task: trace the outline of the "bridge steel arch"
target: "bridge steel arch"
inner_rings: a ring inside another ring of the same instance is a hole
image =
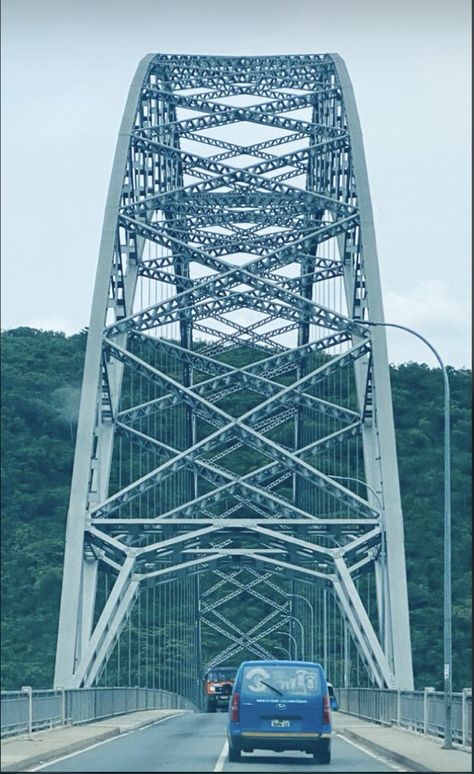
[[[164,648],[170,629],[185,631],[188,672],[234,659],[241,653],[273,658],[282,646],[276,635],[295,618],[301,595],[310,601],[312,627],[329,598],[345,632],[374,685],[413,689],[403,529],[385,332],[357,322],[383,318],[381,286],[363,144],[353,91],[343,60],[334,54],[251,57],[198,56],[150,54],[141,61],[130,89],[118,137],[105,214],[87,344],[67,526],[54,685],[72,687],[96,685],[115,652],[120,665],[123,631],[135,631],[134,612],[143,599],[147,646],[159,635]],[[199,658],[205,629],[222,643]]]

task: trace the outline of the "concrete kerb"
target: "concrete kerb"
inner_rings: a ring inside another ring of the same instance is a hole
[[[2,761],[1,772],[20,771],[25,771],[39,764],[47,763],[57,758],[70,754],[136,729],[150,725],[170,716],[182,714],[183,710],[149,710],[154,715],[137,719],[141,711],[120,716],[113,717],[97,722],[71,726],[35,732],[32,736],[11,737],[2,741]],[[31,754],[28,748],[32,743],[47,742],[41,751]],[[74,741],[69,738],[66,742],[65,735],[75,734],[83,737]]]

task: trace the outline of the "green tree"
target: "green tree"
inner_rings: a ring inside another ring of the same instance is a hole
[[[1,467],[2,495],[2,689],[15,689],[26,682],[39,689],[52,685],[61,584],[65,527],[85,344],[85,332],[72,336],[26,328],[2,332],[2,452]],[[443,519],[443,389],[440,371],[414,362],[391,368],[394,409],[405,531],[409,599],[416,688],[432,685],[442,689]],[[471,371],[450,369],[452,464],[453,685],[456,691],[471,684]],[[229,468],[242,473],[261,461],[255,450],[244,448],[222,459]],[[225,408],[233,415],[252,406],[256,396],[242,392],[226,398]],[[237,349],[225,356],[226,361],[235,366],[251,362],[248,352]],[[277,427],[274,435],[280,442],[292,444],[292,424]],[[252,621],[258,620],[258,607],[251,598],[246,602]],[[169,372],[178,375],[176,362],[169,358],[162,360]],[[208,633],[210,647],[220,650],[219,635]],[[171,506],[180,492],[169,491],[163,500]],[[280,382],[290,383],[294,375],[286,374]],[[200,424],[197,432],[204,434],[210,427]],[[161,419],[166,430],[169,415]],[[279,490],[291,498],[291,489]]]

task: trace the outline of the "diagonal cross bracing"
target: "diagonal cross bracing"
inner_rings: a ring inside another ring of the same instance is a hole
[[[412,688],[412,676],[401,512],[385,338],[359,322],[384,318],[364,158],[353,94],[344,64],[337,55],[262,57],[210,57],[156,54],[143,59],[132,84],[119,136],[106,212],[88,341],[68,522],[55,680],[55,685],[90,685],[101,678],[105,665],[116,657],[119,680],[122,631],[154,644],[159,631],[181,632],[180,654],[196,653],[195,670],[244,655],[276,656],[276,632],[296,617],[286,611],[295,584],[309,584],[308,601],[318,611],[320,589],[330,590],[336,603],[331,615],[340,617],[371,680],[381,685]],[[134,611],[143,603],[147,621],[145,633]],[[157,657],[165,673],[165,647]]]

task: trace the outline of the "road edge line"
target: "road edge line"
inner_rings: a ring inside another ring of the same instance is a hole
[[[85,740],[73,743],[61,749],[40,755],[34,756],[35,760],[29,758],[10,765],[16,768],[10,768],[2,767],[1,772],[14,771],[23,771],[26,769],[34,771],[39,771],[52,762],[56,763],[73,756],[79,753],[84,752],[111,741],[118,737],[124,737],[131,733],[163,722],[177,716],[182,715],[181,711],[172,711],[169,715],[152,721],[148,720],[122,732],[119,727],[113,728],[97,737],[93,740]]]
[[[77,741],[69,744],[61,749],[37,754],[9,764],[2,765],[1,770],[3,772],[23,771],[37,764],[47,764],[56,759],[64,757],[68,754],[74,754],[83,750],[84,741]],[[94,744],[99,744],[110,740],[120,735],[120,728],[114,727],[96,737]]]
[[[223,770],[225,759],[227,755],[228,751],[228,742],[226,738],[223,746],[214,768],[212,772],[219,772]]]
[[[415,771],[431,772],[432,770],[415,760],[382,746],[351,730],[344,728],[340,735],[344,737],[345,735],[348,741],[351,739],[366,747],[375,751],[389,759],[397,762]]]

